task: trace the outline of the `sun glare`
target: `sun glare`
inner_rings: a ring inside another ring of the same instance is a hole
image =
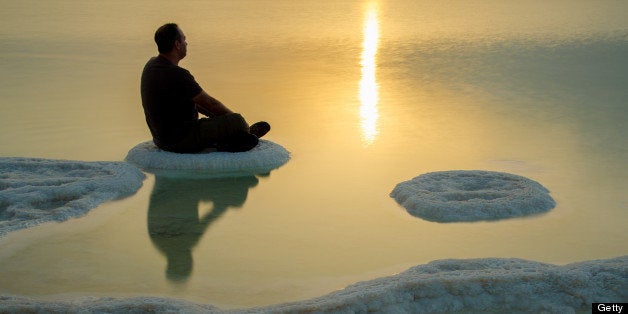
[[[364,144],[368,146],[374,141],[377,134],[377,121],[379,115],[377,105],[379,100],[378,89],[378,85],[376,79],[376,60],[379,38],[379,24],[377,12],[377,7],[375,3],[370,3],[367,8],[364,26],[364,33],[363,48],[361,58],[361,79],[359,87],[359,93],[361,106],[360,111],[361,127]]]

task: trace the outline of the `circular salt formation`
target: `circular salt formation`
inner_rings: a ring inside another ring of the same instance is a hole
[[[199,175],[206,176],[224,176],[243,175],[268,172],[281,166],[289,160],[290,154],[284,147],[271,141],[260,139],[258,145],[249,151],[236,153],[211,151],[192,154],[183,154],[164,151],[155,146],[152,141],[140,143],[129,151],[125,160],[132,163],[146,171],[160,175],[179,176]]]
[[[506,173],[485,171],[444,171],[423,174],[408,181],[399,183],[393,190],[390,195],[412,215],[431,221],[440,222],[464,222],[486,220],[495,220],[529,215],[548,211],[555,206],[555,201],[548,195],[549,191],[537,182],[524,177]]]

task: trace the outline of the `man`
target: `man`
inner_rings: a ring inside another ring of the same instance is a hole
[[[179,61],[187,55],[186,37],[176,24],[170,23],[162,26],[155,32],[155,41],[158,47],[159,55],[150,59],[144,67],[141,79],[141,97],[146,120],[155,144],[163,150],[180,153],[192,153],[199,152],[207,148],[214,148],[219,151],[238,152],[250,150],[258,144],[258,138],[270,131],[270,125],[265,122],[258,122],[250,127],[241,115],[233,112],[219,101],[207,94],[199,85],[189,71],[178,66]],[[199,112],[208,117],[199,119]]]

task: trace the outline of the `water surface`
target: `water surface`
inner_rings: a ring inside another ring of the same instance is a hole
[[[291,150],[292,161],[269,175],[228,180],[171,180],[149,176],[136,196],[103,205],[82,218],[13,233],[0,241],[0,293],[53,298],[92,295],[116,296],[145,295],[173,296],[230,308],[293,301],[321,295],[358,281],[393,274],[414,265],[445,258],[510,257],[561,263],[626,255],[626,211],[628,87],[628,4],[617,1],[524,1],[517,3],[498,1],[439,2],[393,1],[134,1],[81,2],[77,1],[2,1],[0,63],[3,77],[0,89],[0,155],[78,160],[122,160],[131,147],[149,138],[139,98],[139,77],[144,63],[156,53],[152,37],[159,24],[177,21],[188,37],[188,56],[179,64],[192,72],[203,88],[251,121],[268,120],[274,128],[267,138]],[[491,222],[435,223],[411,216],[388,196],[395,184],[429,171],[476,169],[508,172],[534,179],[549,189],[558,206],[546,214]],[[181,224],[161,232],[152,232],[166,208],[173,208]]]

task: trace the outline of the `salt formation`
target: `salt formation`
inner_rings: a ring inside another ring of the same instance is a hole
[[[49,221],[62,221],[85,214],[86,212],[104,202],[132,194],[140,188],[145,177],[141,171],[132,165],[122,162],[86,162],[55,160],[32,158],[0,158],[0,237],[11,231],[25,228]]]
[[[591,302],[606,302],[606,300],[625,300],[628,296],[628,255],[613,259],[583,262],[560,266],[518,259],[501,259],[495,258],[460,260],[443,260],[417,266],[397,275],[354,284],[342,290],[317,299],[274,307],[273,310],[279,312],[303,312],[318,311],[323,312],[364,313],[369,312],[392,313],[469,312],[539,312],[570,313],[576,310],[590,309]]]
[[[201,172],[206,174],[225,175],[231,175],[241,173],[246,174],[266,172],[277,168],[286,163],[290,157],[289,152],[280,145],[267,140],[260,139],[258,145],[250,151],[236,153],[224,152],[204,152],[193,154],[182,154],[164,151],[155,146],[152,141],[140,143],[129,151],[126,160],[137,165],[146,171],[164,175],[197,174]]]
[[[398,184],[393,190],[390,195],[412,215],[431,221],[440,222],[454,222],[488,220],[493,220],[518,217],[545,212],[555,207],[555,201],[548,195],[548,190],[538,183],[527,178],[507,173],[483,171],[464,171],[448,171],[427,173]]]
[[[607,302],[628,299],[628,255],[611,259],[587,261],[560,266],[518,259],[502,259],[496,258],[457,260],[442,260],[416,266],[396,275],[359,283],[321,297],[309,300],[257,308],[234,310],[238,313],[295,313],[308,312],[331,313],[359,313],[374,312],[378,313],[485,312],[533,312],[570,313],[588,311],[592,302]],[[108,313],[152,311],[198,313],[227,312],[207,304],[197,304],[186,301],[154,297],[121,299],[107,298],[88,298],[60,301],[46,301],[14,296],[0,296],[0,311],[15,312],[104,312]]]

